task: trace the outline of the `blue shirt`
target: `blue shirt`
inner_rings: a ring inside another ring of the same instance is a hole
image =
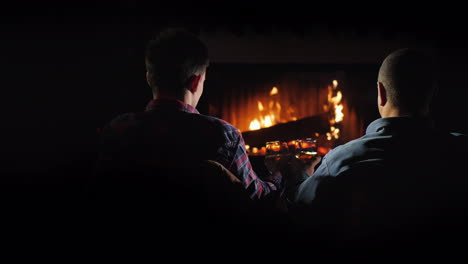
[[[443,133],[436,130],[430,120],[421,118],[401,117],[379,118],[368,125],[366,134],[360,138],[351,141],[332,150],[323,158],[323,159],[311,178],[306,174],[298,175],[289,183],[287,192],[290,202],[297,204],[309,204],[316,199],[318,189],[321,184],[328,179],[340,176],[354,168],[370,167],[379,169],[382,174],[392,172],[393,181],[407,182],[412,180],[421,182],[429,179],[428,174],[438,177],[449,172],[458,172],[455,166],[459,165],[456,160],[466,154],[466,149],[455,138],[463,139],[466,144],[466,136],[457,137],[448,133]]]

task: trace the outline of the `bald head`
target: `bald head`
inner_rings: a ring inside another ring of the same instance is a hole
[[[378,76],[378,80],[385,87],[386,95],[389,106],[408,114],[416,114],[427,113],[436,85],[435,71],[432,57],[418,50],[406,49],[400,49],[387,56],[381,65]]]

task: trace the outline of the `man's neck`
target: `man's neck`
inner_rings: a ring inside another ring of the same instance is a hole
[[[160,99],[161,100],[177,100],[189,105],[191,105],[192,107],[196,107],[193,104],[193,96],[190,94],[185,94],[183,98],[177,97],[179,96],[169,95],[160,94],[158,95],[153,95],[153,99],[156,100]]]
[[[382,114],[382,118],[395,117],[426,117],[428,112],[422,111],[416,113],[402,110],[403,109],[393,108],[388,108],[390,109],[386,109]]]
[[[394,108],[388,108],[390,109],[385,109],[387,110],[383,112],[382,116],[383,118],[392,117],[396,117],[406,116],[410,115],[406,113],[403,111],[398,110],[400,109]]]
[[[191,107],[196,107],[196,104],[194,104],[195,99],[193,94],[189,92],[186,92],[184,95],[184,96],[183,100],[180,100],[187,104],[193,106]]]

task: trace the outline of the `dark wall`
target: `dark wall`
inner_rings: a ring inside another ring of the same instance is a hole
[[[468,42],[464,35],[460,34],[461,31],[446,31],[441,37],[439,44],[439,90],[434,103],[434,116],[440,127],[446,128],[447,130],[458,131],[468,134],[468,110],[466,96],[468,87],[463,81],[468,71],[468,50],[466,49]]]
[[[148,32],[136,31],[137,26],[117,23],[84,24],[43,22],[36,24],[29,22],[2,25],[4,39],[1,52],[3,77],[1,81],[4,121],[2,125],[2,172],[2,182],[13,183],[25,183],[33,189],[42,192],[60,191],[64,184],[72,188],[78,188],[88,177],[96,156],[97,129],[118,114],[130,111],[142,110],[151,97],[151,93],[145,82],[143,52]]]

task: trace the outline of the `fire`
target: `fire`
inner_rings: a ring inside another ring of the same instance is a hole
[[[261,101],[257,101],[257,105],[259,112],[259,116],[251,121],[249,126],[249,130],[258,130],[258,129],[270,127],[280,122],[282,108],[281,104],[277,100],[277,96],[279,93],[278,87],[274,86],[271,90],[269,94],[271,96],[271,100],[266,104],[266,109]]]
[[[339,135],[340,129],[333,126],[330,127],[330,132],[326,132],[327,140],[332,140],[332,138],[337,139],[339,138]]]
[[[326,132],[327,140],[338,139],[339,135],[340,129],[335,127],[338,123],[342,122],[344,118],[343,107],[342,101],[343,95],[341,91],[337,90],[338,86],[338,80],[332,80],[332,86],[328,86],[328,105],[324,108],[329,110],[332,116],[329,121],[330,125],[330,132]]]
[[[277,87],[275,85],[270,92],[270,96],[277,95],[279,91]]]
[[[335,89],[336,89],[338,85],[338,81],[337,80],[333,80],[332,82],[334,90]]]
[[[255,120],[251,121],[249,128],[251,130],[257,130],[261,128],[260,123],[257,119],[253,119]]]
[[[267,102],[258,100],[257,103],[258,113],[255,119],[251,120],[249,127],[249,130],[256,130],[273,126],[279,123],[298,120],[297,109],[292,105],[284,107],[278,102],[279,90],[275,85],[269,92],[269,98]],[[338,80],[332,80],[332,84],[328,86],[328,103],[324,105],[324,111],[330,112],[331,116],[329,122],[330,126],[336,125],[344,120],[344,115],[343,111],[344,105],[342,104],[343,94],[338,88]],[[330,130],[326,138],[339,138],[340,129],[335,130]]]
[[[330,102],[335,105],[337,105],[341,102],[342,98],[342,94],[341,91],[338,91],[336,96],[332,97],[331,93],[330,95],[329,93],[329,102]]]
[[[258,101],[258,107],[259,111],[263,111],[264,109],[263,105],[261,101]]]
[[[292,105],[290,105],[286,110],[287,115],[290,121],[296,121],[298,119],[297,114],[298,111],[296,107]]]
[[[344,115],[342,111],[343,110],[343,106],[342,104],[335,106],[335,123],[337,123],[343,121]]]
[[[272,126],[273,122],[272,123],[272,118],[270,116],[266,116],[264,120],[263,127],[268,127]]]

